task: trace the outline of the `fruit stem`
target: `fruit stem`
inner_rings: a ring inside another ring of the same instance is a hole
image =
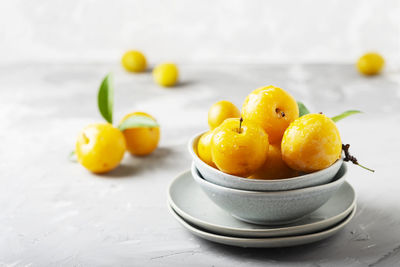
[[[359,166],[360,167],[364,168],[364,169],[369,171],[371,172],[375,172],[375,170],[371,169],[360,164],[359,164],[357,159],[349,153],[350,144],[345,144],[347,145],[342,144],[342,148],[345,154],[345,158],[343,160],[346,162],[350,161],[354,164]]]
[[[243,132],[242,131],[241,126],[242,126],[243,118],[241,117],[239,121],[239,133]]]
[[[363,169],[367,170],[371,172],[375,172],[375,170],[369,168],[362,165],[358,163],[354,163],[360,167],[365,168]]]

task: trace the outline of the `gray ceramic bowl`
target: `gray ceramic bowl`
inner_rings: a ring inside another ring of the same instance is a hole
[[[199,139],[204,132],[194,136],[189,142],[188,149],[193,159],[194,164],[204,179],[218,185],[231,188],[244,190],[257,191],[276,191],[298,189],[313,186],[325,184],[331,181],[339,170],[343,162],[342,158],[338,160],[328,168],[315,172],[291,178],[273,180],[251,179],[241,177],[227,174],[219,170],[208,165],[199,158],[197,154],[197,145]]]
[[[272,225],[289,223],[298,220],[314,211],[324,204],[340,187],[344,183],[347,170],[346,165],[343,164],[339,171],[332,182],[322,185],[300,189],[284,191],[270,192],[264,192],[248,191],[229,188],[217,185],[202,178],[195,165],[196,164],[192,164],[192,176],[202,189],[213,202],[236,218],[248,222],[256,224]]]

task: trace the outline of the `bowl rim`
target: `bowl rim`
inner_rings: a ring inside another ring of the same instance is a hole
[[[197,168],[193,161],[191,167],[191,172],[193,177],[196,181],[201,183],[209,187],[213,187],[217,189],[222,191],[245,195],[259,195],[278,196],[285,197],[289,195],[295,195],[302,194],[319,191],[323,191],[327,189],[335,186],[344,183],[348,170],[347,166],[344,164],[339,168],[343,168],[343,174],[337,179],[331,182],[325,184],[303,188],[289,190],[273,191],[253,191],[237,189],[226,187],[212,183],[201,177]]]
[[[281,184],[285,184],[289,182],[295,182],[309,178],[317,175],[318,174],[323,174],[329,170],[337,165],[342,165],[343,161],[343,157],[337,160],[330,166],[324,169],[310,173],[290,178],[286,178],[273,180],[255,179],[251,179],[239,176],[228,174],[221,171],[216,168],[210,166],[201,159],[194,150],[194,144],[202,135],[209,131],[204,131],[195,135],[189,140],[188,147],[189,152],[193,158],[200,162],[206,168],[210,171],[213,171],[226,177],[226,178],[238,180],[240,182],[256,184],[274,184],[276,185]]]

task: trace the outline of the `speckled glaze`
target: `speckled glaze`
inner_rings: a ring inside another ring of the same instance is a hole
[[[192,164],[192,176],[202,189],[213,202],[236,218],[251,223],[267,225],[285,224],[298,220],[314,211],[323,205],[339,188],[344,183],[347,170],[346,165],[342,166],[332,182],[322,185],[300,189],[275,192],[261,192],[240,190],[225,187],[214,184],[202,178],[195,165],[196,164]]]
[[[196,135],[188,142],[188,149],[192,157],[194,164],[204,179],[218,185],[235,189],[255,191],[277,191],[297,189],[325,184],[332,181],[339,170],[343,163],[343,159],[341,158],[329,167],[319,171],[299,176],[292,178],[273,180],[250,179],[227,174],[217,169],[210,166],[201,160],[197,155],[197,144],[199,139],[204,132]]]

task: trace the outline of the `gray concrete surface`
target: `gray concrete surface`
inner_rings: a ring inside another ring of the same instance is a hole
[[[349,65],[181,65],[182,82],[178,87],[169,89],[160,88],[153,83],[150,73],[135,75],[125,73],[118,65],[106,64],[2,64],[0,71],[0,266],[369,266],[398,266],[400,262],[400,208],[399,203],[400,181],[399,169],[400,163],[400,71],[392,71],[373,78],[362,77]],[[322,242],[299,247],[275,249],[242,249],[215,244],[195,237],[183,229],[168,212],[166,205],[166,188],[174,177],[190,167],[190,158],[185,145],[191,136],[207,127],[207,109],[213,102],[223,99],[232,101],[239,106],[250,91],[260,86],[269,84],[282,87],[307,104],[311,110],[332,116],[346,109],[360,109],[366,113],[338,122],[343,141],[352,145],[351,150],[363,164],[376,169],[374,175],[355,166],[350,166],[348,180],[356,189],[358,196],[358,211],[351,223],[337,235]],[[150,157],[136,158],[126,155],[120,167],[106,175],[93,175],[78,164],[68,161],[68,155],[73,148],[77,133],[88,123],[102,121],[96,107],[96,92],[102,77],[111,69],[115,75],[115,117],[117,122],[126,112],[137,110],[149,112],[157,118],[162,128],[162,139],[159,148]]]

